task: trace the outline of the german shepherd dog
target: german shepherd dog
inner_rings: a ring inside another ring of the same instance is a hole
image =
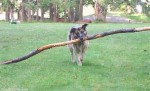
[[[74,27],[72,27],[68,34],[68,38],[66,39],[70,40],[79,39],[81,40],[81,42],[73,44],[68,45],[71,55],[71,61],[74,62],[75,62],[75,57],[77,60],[77,62],[78,66],[82,66],[82,65],[84,54],[88,46],[88,41],[86,40],[87,41],[82,41],[85,36],[86,38],[87,34],[86,28],[88,24],[84,24],[82,25],[78,25]]]

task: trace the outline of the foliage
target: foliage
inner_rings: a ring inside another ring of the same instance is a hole
[[[24,2],[24,4],[27,10],[28,8],[34,10],[35,11],[36,10],[36,6],[35,2],[31,1],[32,2]]]
[[[136,5],[141,5],[143,9],[143,13],[149,15],[150,5],[150,1],[146,0],[110,0],[110,2],[109,2],[112,6],[114,10],[116,9],[122,11],[124,11],[126,13],[137,13],[136,10],[137,12],[136,8]],[[127,9],[130,9],[131,12],[127,12]],[[128,8],[129,7],[131,8]]]
[[[77,11],[79,11],[78,9],[80,5],[79,6],[79,1],[81,0],[39,0],[38,5],[37,4],[37,0],[23,0],[23,3],[25,7],[25,11],[30,10],[32,10],[35,14],[36,12],[37,17],[41,18],[37,15],[36,10],[38,13],[38,10],[42,10],[43,14],[48,11],[52,13],[51,14],[55,12],[51,9],[51,11],[49,8],[54,5],[56,9],[55,11],[57,11],[54,13],[58,13],[54,16],[58,15],[57,16],[56,18],[66,18],[69,22],[69,18],[68,17],[72,15],[73,18],[78,17],[80,13],[80,15],[82,14]],[[142,0],[144,1],[138,0],[83,0],[83,5],[86,5],[93,4],[94,7],[94,2],[92,1],[98,1],[98,2],[100,6],[100,12],[105,12],[104,14],[100,14],[105,16],[107,11],[108,5],[110,5],[111,11],[122,11],[126,13],[127,14],[133,14],[137,13],[136,10],[136,5],[140,4],[142,6],[143,10],[143,12],[141,13],[148,15],[146,16],[150,16],[150,4],[149,0]],[[5,12],[8,7],[11,7],[11,9],[16,9],[15,11],[19,12],[19,10],[21,10],[21,5],[18,5],[17,0],[0,0],[1,4],[2,2],[2,7]],[[8,14],[10,11],[11,10],[7,10]],[[73,12],[73,14],[69,13],[72,12]],[[27,15],[26,18],[28,18]],[[10,15],[9,13],[8,16]],[[19,14],[21,13],[17,13]],[[25,13],[24,15],[26,15]],[[75,18],[74,20],[76,20]],[[42,9],[39,9],[40,8]],[[21,18],[21,15],[20,16]],[[73,16],[74,15],[76,16]]]
[[[99,1],[99,5],[100,4],[103,6],[107,7],[107,5],[108,5],[110,0],[97,0]]]
[[[4,10],[8,7],[11,7],[15,5],[9,0],[1,0],[2,6],[2,7]]]
[[[40,5],[38,6],[43,7],[44,7],[44,8],[49,6],[50,1],[48,0],[41,0],[39,1]]]

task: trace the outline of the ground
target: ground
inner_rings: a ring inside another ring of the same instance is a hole
[[[133,23],[136,22],[128,18],[120,16],[107,16],[106,18],[106,22],[111,23]]]
[[[150,89],[150,55],[150,33],[148,30],[147,32],[133,33],[119,34],[106,37],[99,39],[91,40],[87,52],[86,51],[83,67],[78,67],[77,64],[72,64],[70,61],[70,57],[69,50],[66,46],[57,48],[50,49],[39,54],[27,60],[16,64],[6,65],[0,65],[0,91],[61,91],[109,91],[149,91]],[[66,41],[67,37],[67,33],[74,24],[72,23],[22,23],[14,25],[6,22],[0,22],[0,61],[2,61],[18,57],[23,55],[39,47],[47,44],[59,42]],[[91,35],[96,33],[118,29],[126,28],[145,27],[150,25],[149,23],[135,24],[123,24],[97,23],[99,24],[92,23],[87,28],[88,34]]]

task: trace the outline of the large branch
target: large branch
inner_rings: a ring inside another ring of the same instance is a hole
[[[83,40],[77,39],[69,41],[57,43],[51,44],[46,45],[39,48],[35,50],[34,50],[26,55],[23,56],[18,58],[5,61],[0,63],[1,64],[7,64],[16,63],[27,59],[45,50],[55,47],[63,46],[71,44],[80,42],[81,41],[90,40],[103,37],[105,36],[121,33],[132,33],[136,32],[149,31],[150,29],[150,27],[145,27],[141,28],[137,28],[127,29],[122,29],[111,31],[105,32],[98,34],[97,34],[83,38]]]

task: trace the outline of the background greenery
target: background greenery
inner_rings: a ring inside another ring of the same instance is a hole
[[[140,32],[142,33],[126,34],[122,34],[114,35],[103,38],[90,41],[89,47],[85,57],[83,67],[78,67],[77,65],[70,62],[70,56],[68,48],[66,46],[64,47],[54,48],[43,52],[25,61],[19,63],[8,65],[0,65],[0,91],[14,91],[18,90],[37,91],[84,91],[150,91],[150,54],[150,32]],[[75,24],[67,23],[23,23],[15,25],[10,24],[2,22],[0,22],[0,61],[18,57],[23,55],[41,46],[51,43],[66,41],[67,31]],[[149,23],[141,24],[108,24],[102,23],[100,24],[90,24],[87,28],[89,35],[105,31],[108,31],[116,29],[127,28],[142,27],[150,25]]]
[[[142,15],[143,15],[146,17],[150,17],[150,1],[148,0],[0,0],[0,14],[4,12],[5,12],[5,21],[11,21],[15,19],[15,14],[14,14],[15,12],[17,16],[16,18],[17,20],[25,22],[26,21],[30,22],[37,21],[46,22],[44,21],[53,22],[73,22],[80,21],[84,19],[83,12],[85,9],[82,7],[85,6],[92,5],[93,7],[94,13],[90,13],[89,14],[89,15],[93,15],[94,14],[95,18],[95,20],[106,22],[106,17],[108,13],[113,12],[124,12],[124,15],[128,14],[129,15],[137,14]],[[94,20],[89,17],[85,19],[92,20]],[[92,11],[88,11],[86,12],[90,12]],[[150,21],[145,21],[148,22]]]

